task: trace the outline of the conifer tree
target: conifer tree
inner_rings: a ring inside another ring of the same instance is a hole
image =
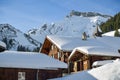
[[[105,33],[111,31],[117,30],[116,29],[116,28],[120,29],[120,11],[119,13],[115,15],[115,16],[110,18],[110,20],[109,18],[107,22],[106,20],[106,22],[101,24],[100,26],[104,34]]]
[[[120,37],[120,34],[117,28],[114,34],[115,37]]]

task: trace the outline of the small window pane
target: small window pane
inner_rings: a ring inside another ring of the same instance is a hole
[[[18,72],[18,80],[25,80],[25,72]]]

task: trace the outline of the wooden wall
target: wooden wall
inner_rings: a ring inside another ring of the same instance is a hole
[[[25,80],[36,80],[36,78],[37,74],[36,76],[37,70],[33,69],[23,69],[9,68],[0,68],[0,80],[18,80],[18,72],[25,72]],[[62,70],[58,69],[60,70],[39,70],[39,78],[37,79],[42,80],[48,80],[46,79],[61,77],[62,75]]]
[[[73,71],[75,72],[83,70],[91,69],[92,67],[93,62],[97,61],[106,60],[110,60],[118,58],[120,58],[120,57],[104,56],[97,56],[93,55],[89,56],[84,55],[84,56],[80,58],[80,60],[73,61]],[[79,70],[79,68],[80,68],[80,69]]]
[[[68,62],[68,58],[71,52],[69,52],[61,51],[56,45],[52,44],[48,55],[52,57],[54,54],[54,58],[66,63]]]
[[[50,39],[49,41],[46,37],[45,40],[42,46],[43,47],[41,47],[39,52],[42,53],[47,54],[47,56],[50,50],[50,48],[52,44],[50,41]]]

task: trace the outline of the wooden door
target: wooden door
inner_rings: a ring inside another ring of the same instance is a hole
[[[90,60],[85,60],[83,63],[83,68],[84,70],[88,70],[90,68],[89,61]]]

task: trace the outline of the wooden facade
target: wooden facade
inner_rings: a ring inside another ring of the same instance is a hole
[[[68,58],[71,52],[72,51],[65,51],[58,48],[57,45],[55,45],[52,41],[47,38],[46,38],[40,51],[39,52],[46,54],[54,58],[66,63],[68,62]]]
[[[74,55],[73,55],[69,61],[70,62],[70,66],[72,66],[70,70],[72,70],[69,72],[73,72],[71,71],[75,72],[85,70],[91,69],[92,67],[93,62],[97,61],[106,60],[112,60],[118,58],[120,58],[120,57],[107,56],[93,55],[88,55],[84,53],[82,53],[78,51],[76,51]]]
[[[35,69],[31,69],[17,68],[0,68],[0,80],[45,80],[53,78],[61,77],[62,75],[62,70],[61,69],[55,70],[44,70],[38,69],[40,70]],[[23,75],[21,76],[25,78],[20,79],[20,77],[19,72],[20,73],[24,73],[24,77]]]

